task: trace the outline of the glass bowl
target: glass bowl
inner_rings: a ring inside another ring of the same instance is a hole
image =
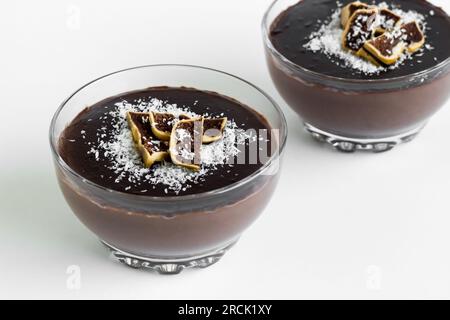
[[[389,150],[401,143],[411,141],[427,123],[430,118],[443,106],[450,96],[450,58],[433,67],[422,72],[400,77],[387,79],[357,80],[334,77],[311,71],[295,64],[281,54],[273,45],[270,38],[271,26],[278,16],[291,6],[299,2],[299,0],[276,0],[268,9],[263,19],[262,28],[267,63],[273,81],[280,94],[291,108],[299,115],[308,132],[321,141],[329,143],[340,151],[351,152],[358,150],[381,152]]]
[[[51,123],[50,132],[50,143],[59,185],[69,205],[75,214],[113,253],[122,262],[131,267],[152,269],[162,273],[173,274],[192,267],[206,267],[218,261],[222,256],[239,238],[246,228],[250,226],[262,212],[271,198],[278,181],[280,161],[286,142],[287,132],[286,120],[281,110],[269,96],[253,85],[239,78],[220,71],[195,66],[179,65],[152,65],[133,68],[112,73],[88,83],[71,95],[57,110]],[[65,163],[58,151],[58,140],[63,130],[84,108],[104,99],[118,94],[155,86],[190,87],[202,90],[214,91],[237,100],[263,115],[271,126],[278,147],[260,169],[246,178],[221,189],[192,195],[160,197],[129,194],[108,189],[83,178]]]

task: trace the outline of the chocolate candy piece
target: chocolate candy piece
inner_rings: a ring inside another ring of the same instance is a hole
[[[170,155],[173,163],[180,166],[197,171],[200,170],[201,160],[201,150],[203,130],[203,118],[197,118],[195,119],[181,120],[174,125],[170,138]]]
[[[377,66],[383,66],[383,64],[374,57],[367,51],[363,47],[357,51],[356,55],[368,61]]]
[[[377,37],[388,31],[391,31],[400,26],[401,21],[401,17],[390,10],[384,8],[380,10],[379,11],[379,16],[378,14],[379,23],[375,30],[375,34],[374,32],[375,37]]]
[[[384,34],[372,40],[366,42],[363,47],[363,52],[359,51],[359,55],[365,58],[372,62],[376,62],[377,65],[388,66],[393,64],[398,61],[401,56],[406,48],[406,44],[403,40],[403,34],[398,30],[394,31],[385,33]],[[370,56],[369,60],[367,56]]]
[[[152,130],[155,136],[164,141],[169,141],[170,137],[173,127],[174,123],[180,120],[186,120],[191,118],[186,115],[180,115],[178,118],[172,114],[166,113],[150,112],[150,122]]]
[[[150,122],[152,131],[156,137],[162,140],[166,141],[170,140],[171,133],[175,119],[174,115],[168,113],[164,113],[150,112]]]
[[[168,151],[169,147],[167,142],[158,140],[153,134],[149,122],[150,113],[127,112],[127,120],[132,133],[133,139],[137,148],[143,159],[145,167],[149,168],[156,162],[160,162],[166,159],[169,155]]]
[[[376,9],[361,9],[355,11],[348,21],[345,29],[342,36],[342,46],[346,49],[356,52],[363,46],[365,42],[371,38],[373,32],[372,28],[376,18],[378,10]]]
[[[410,53],[414,53],[416,52],[424,45],[425,41],[425,37],[421,29],[415,20],[412,22],[408,23],[401,26],[401,30],[404,35],[404,39],[407,44],[407,48]]]
[[[347,5],[342,9],[341,16],[341,24],[343,28],[345,28],[349,19],[353,15],[355,11],[362,9],[369,9],[369,5],[366,4],[359,1],[355,1]]]
[[[227,118],[225,117],[223,118],[204,119],[203,128],[203,143],[208,144],[206,143],[211,143],[217,141],[221,139],[223,134],[223,131],[227,123]]]

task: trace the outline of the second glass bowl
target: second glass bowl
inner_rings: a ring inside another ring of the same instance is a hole
[[[282,55],[273,45],[270,38],[271,26],[280,14],[300,0],[276,0],[269,8],[264,17],[263,24],[263,33],[267,63],[274,83],[279,92],[292,109],[300,115],[307,130],[315,137],[322,141],[330,143],[340,151],[351,152],[358,150],[368,150],[378,152],[386,151],[401,143],[409,141],[415,137],[437,111],[443,106],[450,96],[450,58],[424,72],[398,78],[374,80],[356,80],[333,77],[311,71],[295,64]]]

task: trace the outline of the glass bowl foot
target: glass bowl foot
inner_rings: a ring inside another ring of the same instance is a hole
[[[237,241],[237,240],[232,243],[222,248],[202,255],[190,257],[173,259],[149,257],[138,256],[134,254],[128,253],[113,246],[104,241],[100,241],[111,251],[112,256],[125,265],[134,269],[144,269],[156,271],[161,274],[170,275],[178,274],[185,269],[192,268],[206,268],[218,262],[223,256]]]
[[[312,137],[319,141],[330,145],[340,152],[351,153],[358,151],[367,151],[377,153],[385,152],[391,150],[398,145],[412,141],[420,132],[424,126],[418,128],[407,133],[397,136],[387,138],[373,139],[365,139],[349,138],[329,133],[319,129],[305,122],[305,130],[312,135]]]

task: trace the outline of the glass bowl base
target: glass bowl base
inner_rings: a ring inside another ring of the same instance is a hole
[[[215,250],[208,253],[197,256],[183,258],[171,259],[164,258],[164,259],[153,257],[144,257],[125,252],[109,244],[104,241],[100,240],[111,252],[112,256],[125,265],[134,269],[145,269],[155,271],[161,274],[170,275],[178,274],[185,269],[198,268],[206,268],[218,262],[229,249],[234,246],[237,240],[226,246],[220,249]]]
[[[378,153],[385,152],[391,150],[398,145],[412,141],[420,132],[425,126],[421,126],[411,131],[404,134],[392,137],[375,139],[367,139],[349,138],[329,133],[319,129],[307,123],[304,123],[305,129],[314,138],[320,142],[329,144],[330,145],[340,152],[351,153],[358,151],[362,151]]]

